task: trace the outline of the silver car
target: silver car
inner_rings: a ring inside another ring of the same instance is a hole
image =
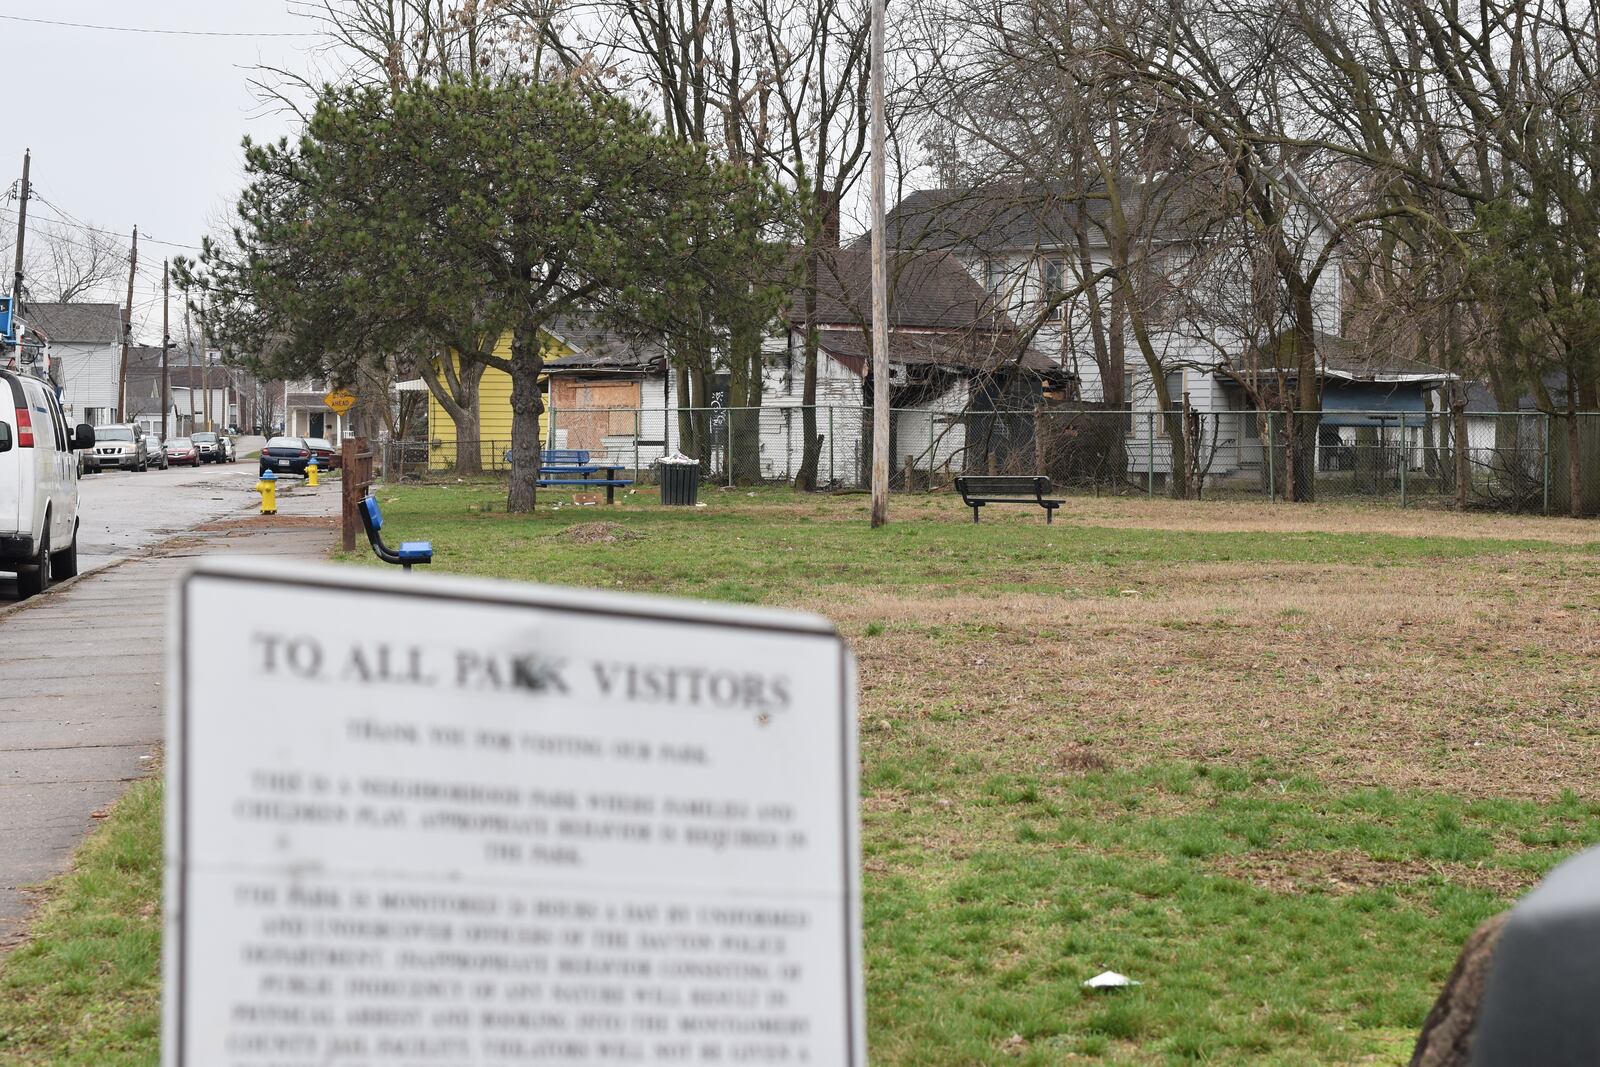
[[[88,470],[101,470],[109,468],[143,471],[147,469],[149,462],[145,433],[138,426],[127,424],[115,424],[95,428],[96,444],[91,453],[85,452],[85,463]]]

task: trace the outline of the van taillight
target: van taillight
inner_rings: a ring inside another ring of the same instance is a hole
[[[32,448],[35,444],[30,410],[25,406],[20,406],[16,409],[17,441],[19,447]]]

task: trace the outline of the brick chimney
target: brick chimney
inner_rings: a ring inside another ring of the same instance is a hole
[[[840,242],[840,198],[835,190],[824,188],[821,192],[823,215],[819,243],[823,249],[838,249]]]

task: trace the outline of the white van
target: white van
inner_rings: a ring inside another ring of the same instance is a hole
[[[69,430],[53,387],[45,380],[0,369],[0,570],[16,570],[19,593],[25,598],[43,591],[53,580],[77,574],[78,488],[78,462],[74,451],[94,446],[94,430],[85,424]]]

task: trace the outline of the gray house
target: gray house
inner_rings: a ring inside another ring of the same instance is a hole
[[[127,323],[123,307],[108,303],[27,303],[24,308],[24,320],[48,341],[52,377],[61,389],[61,402],[69,422],[100,425],[114,421],[118,407],[122,349]]]

